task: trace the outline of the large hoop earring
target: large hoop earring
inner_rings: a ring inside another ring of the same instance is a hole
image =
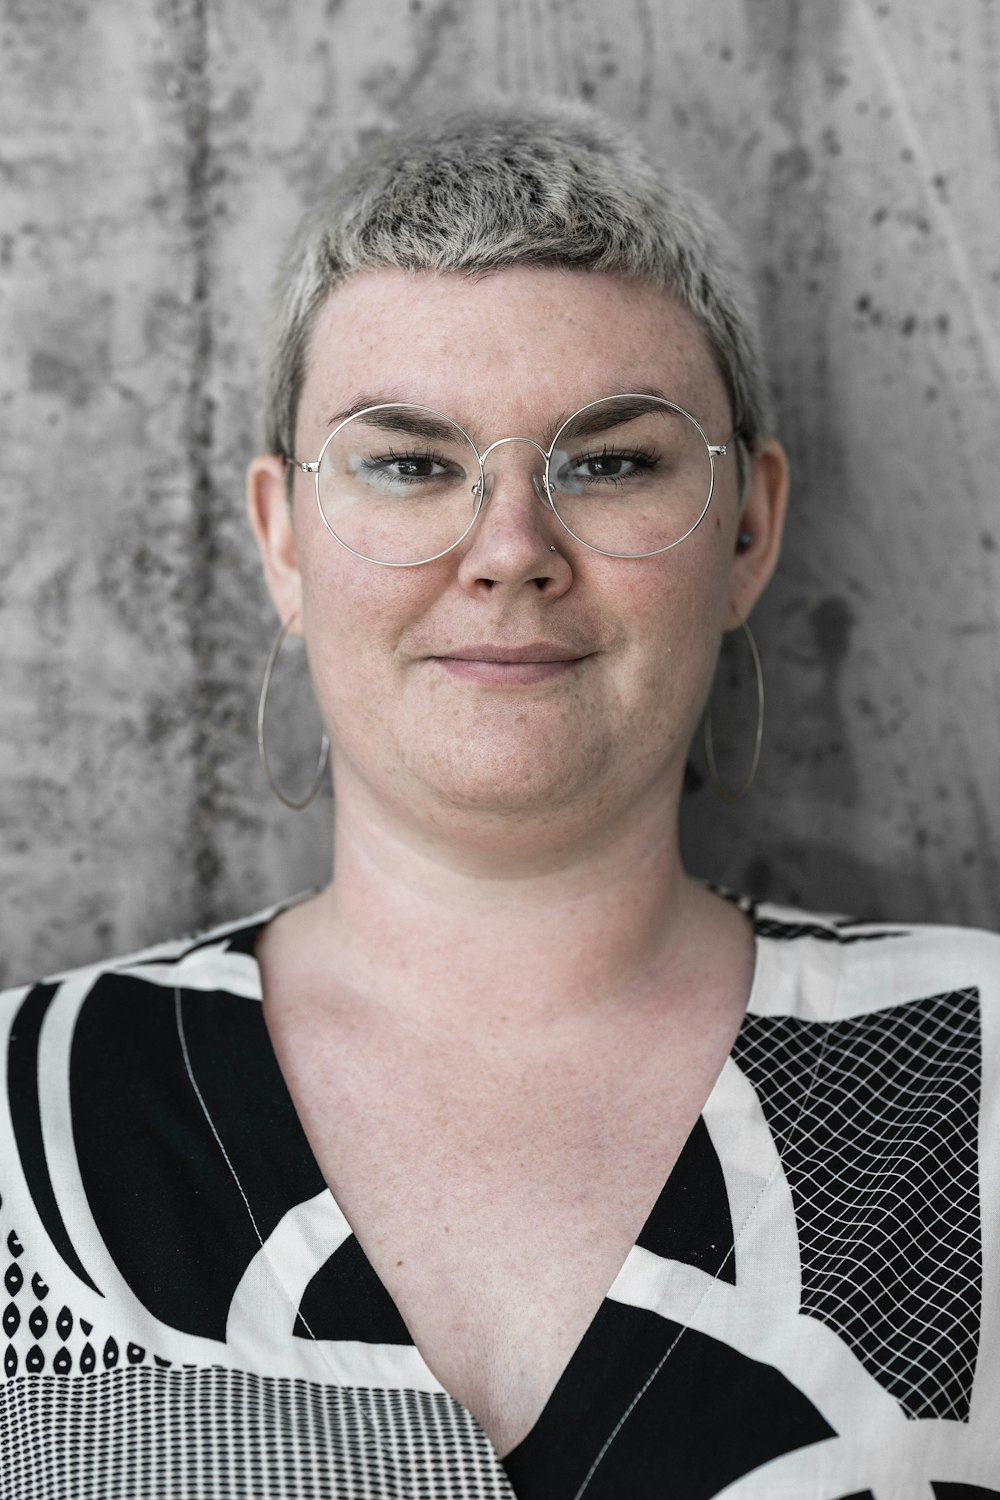
[[[740,618],[739,622],[749,647],[755,674],[757,694],[757,721],[750,767],[747,776],[739,788],[734,790],[724,784],[718,770],[714,748],[711,702],[707,705],[704,722],[704,749],[710,779],[715,790],[722,800],[728,803],[735,803],[744,797],[755,780],[760,758],[764,719],[764,686],[762,666],[757,644],[748,623]]]
[[[302,810],[312,802],[319,790],[324,778],[329,756],[329,737],[323,734],[315,779],[306,796],[300,800],[295,800],[286,795],[276,783],[269,765],[265,742],[265,717],[267,700],[273,671],[292,620],[282,624],[269,654],[265,669],[258,707],[257,722],[257,740],[260,763],[270,788],[278,799],[291,810]]]

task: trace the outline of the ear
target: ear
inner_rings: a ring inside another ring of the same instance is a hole
[[[292,511],[286,484],[286,467],[283,458],[273,454],[261,454],[252,460],[247,470],[246,501],[251,528],[261,555],[267,586],[281,621],[288,625],[291,633],[301,635],[302,583],[298,563]]]
[[[750,472],[734,543],[734,553],[730,573],[729,604],[724,629],[736,628],[747,619],[774,572],[779,556],[788,498],[788,461],[784,448],[775,439],[759,440],[749,451]]]

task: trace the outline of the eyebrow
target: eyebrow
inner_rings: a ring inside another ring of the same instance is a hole
[[[402,432],[434,441],[446,441],[453,436],[455,424],[399,399],[376,396],[361,396],[349,406],[332,414],[326,423],[331,428],[365,412],[366,425],[385,431]],[[392,410],[370,409],[386,407]]]
[[[593,435],[634,420],[646,414],[649,409],[647,397],[674,403],[658,390],[650,389],[632,393],[617,399],[611,398],[613,404],[599,407],[583,414],[573,426],[573,435],[577,437]],[[570,413],[561,420],[560,427],[571,419],[574,414]]]
[[[433,441],[446,441],[457,424],[435,416],[431,410],[421,409],[419,403],[409,403],[396,395],[364,394],[329,416],[327,426],[332,428],[365,412],[367,425],[386,431],[403,432]],[[647,412],[646,397],[666,401],[673,400],[657,388],[648,387],[620,396],[611,408],[600,408],[584,414],[574,428],[574,436],[593,435],[638,418]],[[576,408],[562,412],[553,423],[550,430],[553,437],[581,408]]]

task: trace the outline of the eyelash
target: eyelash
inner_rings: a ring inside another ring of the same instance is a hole
[[[415,450],[404,452],[391,450],[387,453],[369,455],[365,462],[373,473],[387,472],[391,465],[399,463],[424,463],[436,466],[447,472],[450,466],[447,460],[432,452]],[[394,476],[397,482],[416,484],[431,476],[410,476],[399,474]]]
[[[599,450],[578,455],[573,461],[572,468],[577,469],[593,463],[615,460],[633,464],[636,470],[653,471],[660,460],[646,448],[621,449],[605,445]],[[371,473],[376,475],[389,473],[392,465],[403,463],[429,464],[447,473],[450,468],[449,461],[435,453],[424,450],[399,451],[392,449],[385,453],[369,455],[365,462]],[[633,474],[619,475],[587,476],[586,483],[618,486],[625,485]],[[392,476],[396,483],[417,485],[436,475],[409,475],[397,473]]]
[[[574,460],[573,467],[577,468],[585,465],[610,459],[621,460],[635,464],[637,469],[652,470],[657,466],[658,458],[648,450],[638,449],[622,450],[605,445],[600,452],[590,452],[580,455]],[[590,482],[599,483],[623,484],[631,476],[603,476],[592,478]]]

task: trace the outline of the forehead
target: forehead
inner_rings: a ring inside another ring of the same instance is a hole
[[[522,266],[478,276],[385,268],[355,274],[331,293],[317,320],[310,344],[300,408],[300,425],[320,434],[335,411],[363,401],[400,400],[435,406],[478,429],[534,432],[601,395],[657,388],[715,429],[729,420],[724,386],[698,320],[666,293],[638,280],[593,272]]]

